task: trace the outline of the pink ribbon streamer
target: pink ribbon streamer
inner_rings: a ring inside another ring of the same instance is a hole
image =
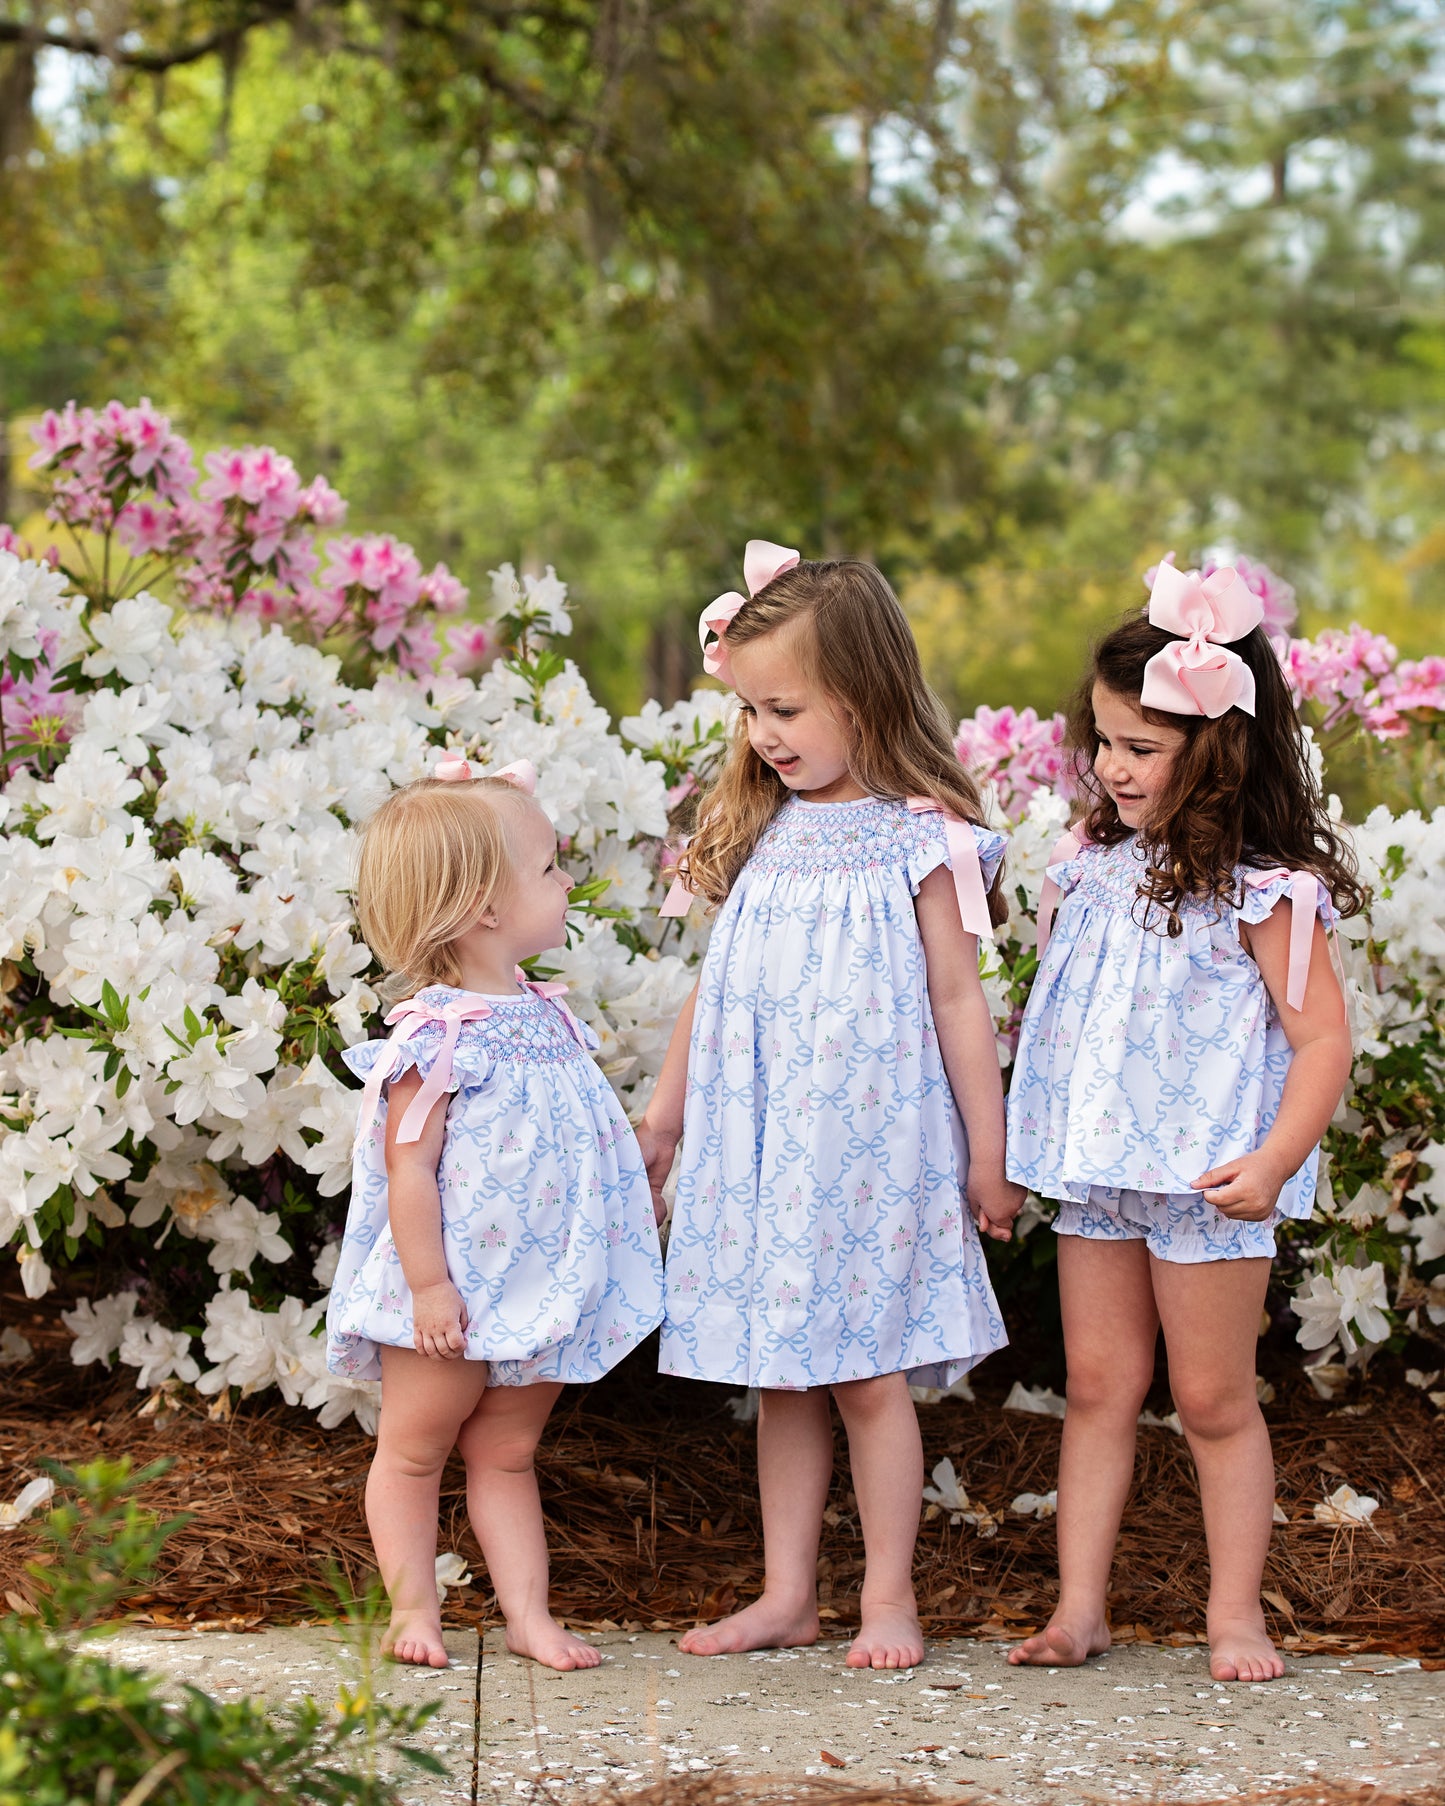
[[[1263,620],[1263,605],[1232,567],[1224,567],[1203,578],[1198,572],[1181,572],[1166,561],[1157,568],[1147,613],[1150,624],[1182,637],[1153,656],[1145,665],[1140,705],[1165,712],[1218,718],[1234,706],[1254,716],[1257,684],[1248,664],[1226,644],[1243,639]]]
[[[677,874],[673,879],[665,899],[658,911],[659,918],[681,918],[687,915],[695,895],[681,875]],[[678,849],[679,859],[686,850],[690,837],[684,837]]]
[[[945,808],[937,799],[926,797],[909,797],[906,805],[915,814],[937,813],[943,817],[946,840],[962,925],[966,931],[986,940],[992,940],[994,932],[990,918],[980,859],[972,825]]]
[[[1282,878],[1287,879],[1291,911],[1286,993],[1286,1001],[1292,1009],[1303,1010],[1313,943],[1314,921],[1317,912],[1319,880],[1316,874],[1307,870],[1291,871],[1283,867],[1248,875],[1246,882],[1250,887],[1258,888]],[[1342,962],[1339,957],[1337,932],[1331,922],[1335,958],[1343,992],[1345,986]]]
[[[428,1005],[414,998],[397,1005],[384,1020],[395,1027],[363,1088],[358,1138],[368,1130],[376,1117],[382,1085],[394,1074],[402,1047],[427,1023],[440,1021],[444,1026],[444,1041],[430,1072],[403,1117],[396,1140],[405,1144],[419,1139],[431,1109],[445,1091],[452,1075],[453,1057],[462,1021],[485,1019],[493,1013],[491,1004],[473,994],[465,994],[441,1006]]]
[[[778,576],[798,565],[801,557],[797,550],[759,539],[749,539],[745,547],[744,570],[747,597],[731,590],[719,596],[702,611],[699,621],[699,633],[705,671],[732,687],[732,678],[724,639],[727,627],[742,607]],[[709,633],[716,637],[709,646]]]

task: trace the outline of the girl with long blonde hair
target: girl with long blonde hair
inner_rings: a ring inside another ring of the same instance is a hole
[[[744,563],[750,595],[721,597],[702,617],[707,666],[737,692],[740,710],[724,765],[679,868],[679,909],[698,893],[717,908],[700,982],[683,1013],[638,1136],[658,1191],[681,1138],[682,1156],[667,1262],[662,1371],[761,1389],[758,1436],[766,1566],[763,1597],[718,1624],[689,1632],[681,1648],[699,1654],[810,1643],[819,1635],[815,1562],[832,1469],[831,1395],[844,1419],[866,1551],[861,1630],[847,1657],[853,1667],[904,1668],[924,1655],[910,1572],[922,1491],[922,1452],[909,1382],[947,1386],[1005,1340],[977,1230],[1006,1239],[1024,1193],[1005,1179],[1003,1101],[993,1026],[979,977],[978,942],[1001,912],[996,894],[1004,838],[984,827],[978,793],[955,756],[944,710],[925,684],[908,622],[883,575],[861,560],[803,561],[790,549],[752,540]]]

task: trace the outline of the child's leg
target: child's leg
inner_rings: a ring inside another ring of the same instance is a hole
[[[382,1396],[377,1447],[366,1485],[366,1518],[391,1607],[391,1622],[383,1648],[398,1660],[436,1667],[446,1666],[435,1580],[440,1475],[462,1425],[474,1410],[488,1379],[485,1362],[432,1360],[409,1349],[385,1347],[381,1350]]]
[[[557,1624],[548,1610],[549,1563],[534,1463],[536,1446],[561,1386],[553,1383],[537,1383],[522,1387],[490,1387],[458,1434],[457,1445],[467,1470],[469,1515],[506,1623],[508,1649],[561,1671],[596,1666],[601,1658],[595,1649]]]
[[[1257,1402],[1255,1378],[1256,1341],[1271,1265],[1262,1256],[1184,1264],[1153,1261],[1154,1286],[1168,1350],[1171,1390],[1196,1463],[1210,1564],[1208,1623],[1214,1680],[1267,1681],[1283,1674],[1283,1663],[1268,1637],[1259,1597],[1271,1531],[1274,1496],[1274,1470],[1269,1435]]]
[[[764,1535],[765,1589],[758,1601],[710,1626],[695,1628],[680,1640],[679,1648],[688,1653],[710,1655],[760,1648],[801,1646],[816,1641],[819,1628],[816,1594],[818,1546],[832,1472],[832,1437],[827,1390],[762,1391],[758,1424],[758,1459]]]
[[[902,1372],[836,1386],[834,1392],[848,1435],[851,1467],[865,1546],[866,1565],[861,1598],[861,1629],[846,1658],[849,1667],[890,1669],[914,1666],[923,1660],[924,1646],[912,1581],[912,1565],[922,1501],[923,1455],[916,1410],[908,1391],[906,1376]]]
[[[1110,1646],[1104,1604],[1118,1531],[1133,1474],[1138,1415],[1151,1383],[1159,1325],[1144,1240],[1095,1240],[1067,1233],[1058,1237],[1059,1278],[1068,1379],[1059,1471],[1057,1527],[1060,1573],[1060,1599],[1047,1627],[1009,1652],[1011,1664],[1076,1665]]]

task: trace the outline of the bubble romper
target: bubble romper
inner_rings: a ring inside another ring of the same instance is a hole
[[[965,1195],[967,1145],[936,1037],[913,898],[924,876],[951,860],[947,823],[934,805],[872,799],[830,804],[792,798],[768,826],[717,915],[700,978],[691,1046],[682,1158],[667,1259],[667,1309],[659,1364],[666,1373],[747,1386],[798,1390],[903,1371],[916,1383],[946,1386],[1007,1341]],[[1002,858],[1004,836],[954,822],[988,883]]]
[[[649,1190],[636,1141],[610,1086],[593,1059],[597,1038],[541,986],[520,996],[494,997],[436,985],[392,1013],[403,1022],[392,1040],[361,1043],[343,1055],[352,1072],[369,1080],[358,1136],[350,1208],[328,1309],[328,1368],[341,1376],[379,1378],[379,1346],[413,1347],[412,1299],[388,1225],[383,1085],[413,1067],[451,1095],[438,1174],[446,1270],[467,1306],[465,1358],[489,1363],[491,1385],[596,1381],[658,1325],[662,1316],[661,1262]]]

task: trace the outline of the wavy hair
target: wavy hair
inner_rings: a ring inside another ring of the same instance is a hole
[[[1088,839],[1104,846],[1119,844],[1136,832],[1125,824],[1094,769],[1100,742],[1091,699],[1097,683],[1129,702],[1148,722],[1177,729],[1185,736],[1150,819],[1137,830],[1147,863],[1139,894],[1165,911],[1170,935],[1181,932],[1179,908],[1186,896],[1238,906],[1237,867],[1308,869],[1319,875],[1341,915],[1357,914],[1366,902],[1352,850],[1330,821],[1319,786],[1310,769],[1305,739],[1277,657],[1261,627],[1231,646],[1255,674],[1257,711],[1253,717],[1234,707],[1215,719],[1140,708],[1145,664],[1178,638],[1138,615],[1124,620],[1095,646],[1089,673],[1070,705],[1067,738],[1075,779],[1085,806],[1081,825]]]
[[[866,794],[886,801],[926,795],[966,822],[984,824],[978,788],[958,760],[946,711],[924,679],[916,644],[902,608],[882,572],[862,560],[804,561],[773,580],[742,606],[726,630],[729,650],[784,630],[808,678],[825,694],[846,725],[848,772]],[[723,767],[700,807],[697,831],[678,863],[678,872],[691,889],[717,905],[727,895],[762,834],[791,794],[781,777],[751,747],[744,717],[734,723]],[[989,896],[990,916],[996,924],[1007,918],[997,876]]]
[[[426,778],[395,791],[362,825],[356,871],[356,911],[364,939],[389,974],[378,989],[388,1002],[431,984],[460,985],[462,973],[451,943],[505,896],[516,873],[510,832],[522,807],[536,807],[514,786],[499,778],[483,778],[459,782]]]

